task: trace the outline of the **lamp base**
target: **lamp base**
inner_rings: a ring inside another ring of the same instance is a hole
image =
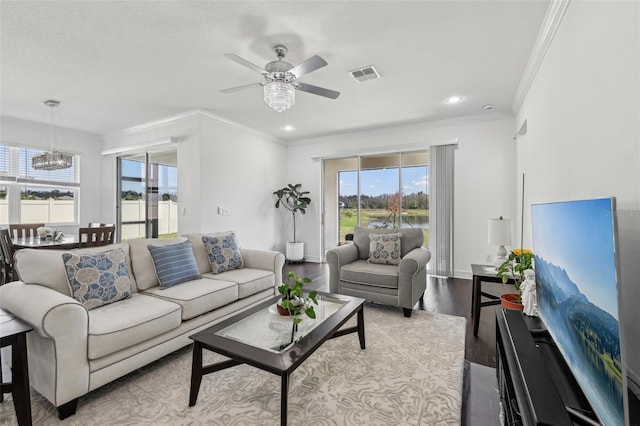
[[[496,257],[496,258],[494,261],[494,265],[497,270],[507,259],[508,258],[503,257]]]
[[[494,265],[497,269],[498,268],[507,260],[506,255],[507,255],[507,251],[504,245],[498,245],[496,251],[496,258],[494,261]]]

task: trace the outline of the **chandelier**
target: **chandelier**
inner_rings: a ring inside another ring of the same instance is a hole
[[[265,103],[278,112],[281,112],[292,107],[295,103],[295,88],[290,83],[282,81],[270,81],[264,85],[264,99]]]
[[[54,100],[47,100],[43,104],[51,109],[51,123],[50,134],[51,148],[49,152],[42,152],[44,153],[32,156],[32,168],[38,170],[57,170],[70,168],[73,164],[73,155],[56,151],[54,151],[55,130],[54,121],[54,116],[53,109],[60,105],[60,101]]]

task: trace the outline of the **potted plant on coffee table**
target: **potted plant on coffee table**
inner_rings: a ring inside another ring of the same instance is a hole
[[[296,227],[296,218],[297,214],[305,215],[307,206],[312,202],[308,196],[309,192],[301,190],[301,184],[289,184],[283,188],[273,192],[276,199],[275,204],[275,208],[283,207],[291,212],[293,219],[293,241],[287,242],[286,251],[286,257],[288,261],[302,261],[304,257],[304,242],[297,242]]]
[[[284,283],[277,288],[282,297],[276,306],[277,310],[280,315],[293,317],[291,335],[289,343],[294,341],[296,331],[298,330],[298,324],[303,321],[300,317],[303,313],[308,317],[312,319],[317,318],[313,304],[318,305],[317,296],[317,291],[311,291],[305,295],[304,288],[304,284],[312,282],[311,278],[297,276],[294,272],[290,271]]]
[[[527,249],[513,249],[508,257],[497,269],[497,275],[502,277],[503,284],[506,284],[512,278],[517,293],[506,293],[500,296],[502,306],[508,308],[523,310],[524,307],[521,302],[521,285],[525,278],[525,271],[528,269],[533,269],[533,261],[534,255],[532,251]]]

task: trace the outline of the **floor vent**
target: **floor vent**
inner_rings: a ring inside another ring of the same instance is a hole
[[[358,82],[362,82],[375,79],[381,78],[381,77],[377,70],[372,66],[365,67],[349,71],[350,75]]]

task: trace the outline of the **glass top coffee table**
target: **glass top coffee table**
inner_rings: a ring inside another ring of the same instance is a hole
[[[365,299],[347,296],[319,292],[317,298],[320,305],[314,305],[317,319],[311,319],[301,314],[302,322],[295,328],[292,317],[280,316],[275,309],[280,297],[275,297],[204,330],[189,336],[194,342],[189,406],[195,406],[203,375],[245,363],[277,375],[281,376],[281,425],[287,425],[287,405],[289,377],[296,368],[327,340],[333,338],[357,332],[361,349],[365,349],[365,337],[363,307]],[[227,356],[229,360],[207,365],[202,364],[203,348]],[[357,326],[341,329],[340,328],[357,313]]]

